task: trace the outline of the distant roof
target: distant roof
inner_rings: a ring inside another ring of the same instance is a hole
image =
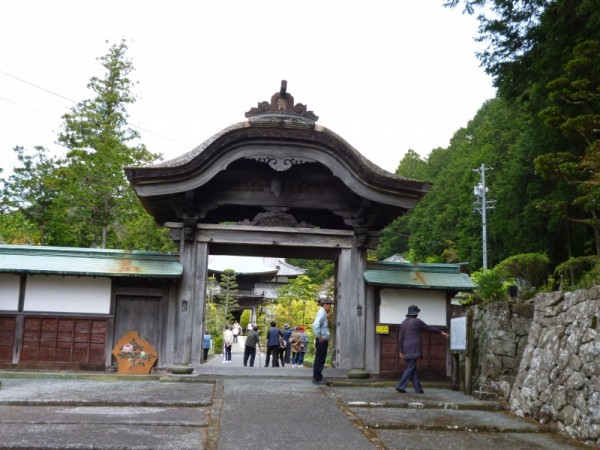
[[[463,291],[474,290],[476,286],[467,274],[461,272],[461,264],[413,264],[405,262],[371,262],[367,264],[367,269],[364,273],[364,277],[368,285],[391,287],[403,287],[434,290],[450,290]]]
[[[0,273],[51,274],[81,276],[180,278],[183,272],[183,267],[179,262],[179,254],[158,252],[58,247],[7,245],[0,245]]]
[[[398,254],[395,254],[385,259],[384,262],[408,262],[408,261]]]
[[[306,270],[297,267],[287,263],[284,258],[242,256],[216,255],[209,255],[208,267],[209,271],[222,272],[227,269],[233,269],[238,274],[250,274],[254,275],[265,274],[271,274],[281,276],[298,276],[306,273]]]

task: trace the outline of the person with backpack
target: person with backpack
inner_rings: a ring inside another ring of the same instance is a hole
[[[292,367],[300,366],[299,357],[301,346],[300,342],[301,338],[301,334],[299,328],[301,327],[295,326],[293,332],[290,337],[289,343],[291,347],[291,351],[292,357],[291,359],[292,363]]]

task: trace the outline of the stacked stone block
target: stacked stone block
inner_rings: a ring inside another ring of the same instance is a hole
[[[592,289],[569,292],[556,292],[538,295],[534,298],[535,312],[528,340],[510,396],[510,408],[518,415],[531,417],[543,423],[556,423],[560,431],[572,437],[593,444],[600,445],[600,330],[598,326],[600,315],[600,286]]]

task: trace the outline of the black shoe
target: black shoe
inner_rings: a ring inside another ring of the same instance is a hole
[[[418,391],[415,392],[418,394],[424,394],[424,391],[422,390]]]
[[[312,380],[312,383],[318,385],[327,385],[327,381],[323,379],[319,380]]]
[[[406,390],[398,388],[395,388],[395,390],[399,393],[406,393]]]

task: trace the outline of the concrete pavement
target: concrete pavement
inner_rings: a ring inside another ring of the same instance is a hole
[[[498,450],[590,448],[562,438],[550,428],[511,415],[499,404],[475,399],[439,386],[425,385],[425,395],[395,393],[393,383],[366,380],[359,383],[347,379],[344,372],[337,369],[326,369],[324,375],[332,381],[332,386],[318,386],[311,383],[311,368],[243,368],[241,345],[235,345],[232,364],[223,364],[220,357],[196,368],[191,375],[154,374],[147,376],[124,377],[113,374],[65,373],[28,373],[0,372],[0,448],[21,449],[257,449],[338,449],[393,449],[478,449],[493,446]]]

